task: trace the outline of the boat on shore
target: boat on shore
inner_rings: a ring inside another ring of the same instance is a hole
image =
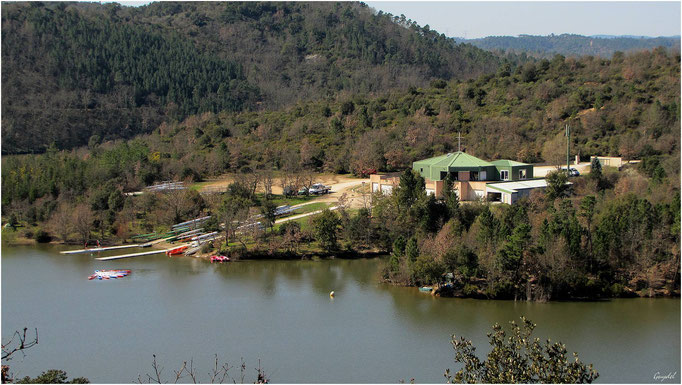
[[[189,247],[185,245],[186,246],[181,246],[167,251],[166,254],[166,255],[170,256],[183,254],[182,253]]]
[[[433,287],[424,286],[426,287],[421,287],[420,286],[419,291],[424,292],[431,292],[433,289]]]
[[[94,274],[90,275],[87,280],[95,280],[93,279],[104,280],[115,279],[124,277],[130,274],[132,270],[95,270]]]
[[[216,263],[229,262],[230,260],[230,258],[226,256],[212,255],[210,258],[211,263]]]

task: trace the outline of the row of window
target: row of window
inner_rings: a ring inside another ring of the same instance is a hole
[[[487,180],[487,176],[486,171],[476,172],[478,171],[470,171],[468,180],[475,181],[483,181]],[[505,181],[510,179],[508,170],[500,170],[500,179]],[[520,169],[519,172],[518,179],[522,180],[527,178],[527,174],[525,169]],[[459,180],[459,172],[455,172],[450,174],[453,180]],[[441,172],[441,180],[443,180],[447,177],[448,173],[446,172]]]
[[[509,180],[509,171],[507,170],[501,170],[500,173],[500,179],[503,180]],[[519,171],[519,175],[518,179],[521,180],[525,179],[527,178],[527,174],[525,169],[520,169]]]

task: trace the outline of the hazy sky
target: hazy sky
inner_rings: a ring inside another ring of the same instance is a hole
[[[521,34],[541,35],[569,33],[584,35],[620,35],[665,36],[680,35],[681,3],[677,2],[463,2],[365,1],[371,7],[398,16],[402,14],[423,26],[427,24],[433,29],[450,37],[459,37],[474,38],[499,35],[508,35],[515,36]]]

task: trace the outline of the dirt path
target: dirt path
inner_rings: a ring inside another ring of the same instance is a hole
[[[363,182],[369,187],[369,179],[360,179],[344,175],[332,174],[320,174],[315,178],[315,183],[321,183],[331,187],[331,192],[313,199],[307,203],[324,202],[337,202],[344,192],[346,195],[349,208],[358,208],[363,206],[362,193],[353,190],[356,187],[361,186]],[[219,188],[225,188],[234,181],[234,177],[230,175],[222,176],[219,180],[212,181],[202,186],[201,190],[209,190]],[[272,193],[280,195],[283,193],[280,183],[282,178],[274,178]],[[257,192],[262,192],[262,187],[258,187]]]
[[[314,183],[321,183],[327,185],[331,185],[333,189],[337,188],[336,185],[342,185],[348,182],[356,182],[360,183],[363,181],[369,182],[369,179],[360,179],[344,175],[334,174],[321,174],[317,175]],[[224,175],[216,180],[207,182],[201,189],[204,190],[204,189],[208,190],[218,188],[225,188],[234,181],[234,175]],[[281,178],[273,178],[272,194],[282,195],[283,191],[281,184]],[[262,186],[258,187],[257,192],[262,192]]]

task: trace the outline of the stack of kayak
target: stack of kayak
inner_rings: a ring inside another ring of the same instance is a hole
[[[130,274],[132,270],[95,270],[94,274],[89,276],[88,279],[91,280],[96,279],[100,280],[104,279],[105,280],[121,278],[126,276]]]

